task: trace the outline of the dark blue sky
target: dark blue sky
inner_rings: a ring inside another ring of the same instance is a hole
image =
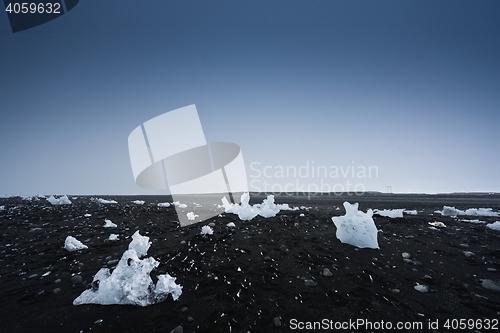
[[[267,165],[272,169],[310,165],[343,168],[377,166],[378,176],[323,179],[331,184],[344,184],[348,180],[369,190],[385,191],[388,185],[396,192],[500,191],[499,154],[500,131],[500,1],[304,1],[156,1],[84,0],[67,14],[44,25],[12,34],[6,14],[0,16],[0,41],[2,46],[0,76],[0,194],[122,194],[153,193],[135,186],[128,154],[127,137],[134,128],[159,114],[196,103],[207,141],[229,141],[241,145],[250,183],[262,185],[263,180],[285,186],[294,179],[256,177]],[[320,180],[311,177],[300,182],[320,184]]]

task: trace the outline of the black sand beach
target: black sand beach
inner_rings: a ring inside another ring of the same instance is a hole
[[[173,201],[170,196],[94,196],[100,198],[117,200],[118,204],[99,204],[87,196],[78,196],[71,205],[53,206],[45,200],[24,200],[18,197],[0,199],[1,254],[0,277],[0,332],[170,332],[175,329],[185,332],[293,332],[363,331],[386,332],[399,322],[416,329],[403,331],[439,332],[456,331],[465,323],[463,331],[486,332],[485,325],[496,325],[499,330],[500,292],[482,287],[483,278],[499,282],[500,260],[500,232],[487,228],[485,224],[499,221],[500,217],[445,217],[435,213],[445,205],[463,209],[485,207],[500,211],[500,195],[477,194],[429,195],[374,194],[359,196],[288,196],[276,196],[276,203],[312,207],[308,210],[283,211],[273,218],[256,217],[250,221],[240,221],[236,215],[224,213],[205,222],[181,228],[173,207],[156,207],[157,202]],[[82,293],[100,268],[111,267],[128,247],[130,236],[137,230],[152,241],[148,254],[161,262],[152,275],[170,273],[184,289],[178,301],[170,297],[163,302],[145,307],[126,305],[73,305],[73,300]],[[380,249],[360,249],[340,242],[335,236],[336,229],[330,217],[344,215],[343,201],[359,202],[359,210],[404,208],[418,211],[417,215],[405,215],[403,219],[374,216]],[[89,248],[71,253],[63,248],[66,236],[74,236]],[[200,236],[201,226],[214,222],[214,235]],[[433,230],[427,223],[442,221],[447,227]],[[423,294],[413,288],[418,284],[429,286],[429,291]],[[105,218],[119,225],[112,229],[103,228]],[[264,196],[251,196],[251,203],[261,203]],[[110,233],[119,234],[119,241],[107,241]],[[366,325],[352,327],[352,321],[365,320]],[[487,223],[464,222],[460,219],[478,219]],[[146,200],[144,206],[133,204],[131,200]],[[70,281],[75,274],[83,278],[75,284]],[[314,322],[320,322],[323,326],[306,330]],[[235,222],[236,228],[226,227],[228,222]],[[410,254],[408,260],[403,261],[403,252]],[[325,267],[333,274],[325,277]]]

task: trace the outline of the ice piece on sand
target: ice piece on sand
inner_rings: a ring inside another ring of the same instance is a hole
[[[258,214],[263,217],[265,218],[274,217],[280,211],[280,207],[274,203],[275,199],[274,200],[274,195],[270,195],[265,199],[264,199],[262,204],[254,205],[254,207],[258,209]],[[286,206],[288,207],[288,203]]]
[[[496,212],[493,212],[492,208],[470,208],[465,211],[465,215],[472,216],[477,216],[492,217],[496,217],[500,216],[500,213]]]
[[[200,234],[203,235],[211,235],[213,234],[213,230],[210,226],[206,225],[202,227],[201,232]]]
[[[243,193],[241,197],[240,204],[233,204],[229,203],[225,196],[222,199],[222,206],[225,210],[226,213],[230,213],[237,214],[241,220],[250,220],[259,215],[265,218],[274,217],[281,210],[292,210],[288,204],[275,204],[274,195],[268,195],[261,204],[249,205],[250,198],[249,193]]]
[[[370,209],[365,213],[358,210],[358,202],[352,205],[347,201],[343,204],[347,213],[343,216],[339,217],[332,217],[332,220],[337,228],[336,236],[342,243],[346,243],[361,248],[368,248],[379,249],[377,237],[378,232],[372,217],[374,212]]]
[[[66,240],[65,238],[65,243],[64,248],[69,251],[71,252],[83,249],[87,249],[88,247],[81,242],[75,238],[71,236],[67,236]]]
[[[193,212],[189,212],[185,215],[187,215],[188,220],[195,220],[196,217],[199,217],[199,215],[195,215]]]
[[[457,209],[454,207],[444,206],[442,211],[441,212],[442,215],[445,216],[457,217],[458,215],[479,216],[492,217],[496,217],[500,216],[500,212],[495,212],[490,208],[470,208],[464,211]]]
[[[169,202],[165,202],[163,203],[158,203],[157,206],[160,207],[170,207],[171,204]]]
[[[72,204],[72,203],[66,195],[60,196],[59,198],[55,198],[52,194],[50,197],[45,200],[49,201],[52,205],[63,205]]]
[[[152,256],[141,260],[140,257],[145,256],[150,245],[149,237],[141,236],[137,230],[132,237],[132,241],[129,245],[129,249],[125,251],[112,274],[108,268],[103,268],[98,271],[91,284],[92,288],[86,290],[72,302],[75,305],[88,304],[100,304],[104,305],[115,304],[129,304],[133,305],[146,306],[163,301],[171,294],[176,301],[182,293],[182,286],[175,283],[175,279],[168,274],[158,275],[158,280],[155,286],[150,276],[150,272],[160,264]]]
[[[489,279],[484,279],[481,284],[483,288],[491,290],[498,292],[500,292],[500,283],[494,281]]]
[[[403,218],[403,211],[406,209],[402,208],[404,209],[394,209],[390,210],[388,209],[380,210],[376,209],[374,210],[374,214],[376,214],[382,216],[393,218]]]
[[[233,222],[229,222],[229,224],[228,222],[226,226],[229,227],[235,227],[235,223]]]
[[[142,205],[146,202],[143,200],[134,200],[136,201],[132,201],[132,203],[139,205]]]
[[[99,203],[104,204],[114,204],[118,203],[114,200],[107,200],[100,198],[96,198],[98,199],[93,199]]]
[[[118,226],[110,220],[109,219],[105,219],[105,223],[104,227],[107,228],[114,228]]]
[[[463,211],[459,210],[454,207],[446,206],[444,206],[442,211],[441,212],[442,215],[445,216],[455,217],[459,215],[463,215],[466,213]]]
[[[109,238],[108,239],[112,241],[114,241],[118,240],[119,235],[117,234],[110,234]]]
[[[92,215],[88,213],[87,213],[83,216],[86,217],[91,217]]]
[[[496,221],[496,222],[488,224],[485,226],[493,230],[500,231],[500,221]]]
[[[250,198],[249,193],[243,193],[241,197],[241,204],[232,204],[228,202],[226,198],[222,198],[222,203],[226,213],[230,213],[237,214],[241,220],[250,220],[254,218],[254,217],[258,215],[258,210],[249,205]]]

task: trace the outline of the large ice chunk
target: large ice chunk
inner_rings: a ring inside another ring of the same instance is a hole
[[[441,212],[442,215],[445,216],[457,217],[458,215],[477,216],[492,217],[496,217],[500,216],[500,212],[495,212],[490,208],[470,208],[464,211],[454,208],[456,207],[444,206],[442,211]]]
[[[404,207],[403,209],[386,209],[382,210],[376,209],[374,210],[374,214],[378,214],[376,215],[392,218],[403,218],[403,211],[405,211]]]
[[[281,210],[292,210],[288,204],[275,204],[274,195],[268,195],[266,199],[264,199],[262,204],[256,204],[252,206],[249,203],[250,197],[249,193],[243,193],[241,197],[240,204],[235,204],[229,203],[225,196],[222,199],[222,206],[225,210],[226,213],[230,213],[237,214],[241,220],[250,220],[259,215],[265,218],[274,217]]]
[[[115,304],[129,304],[133,305],[146,306],[163,301],[170,295],[176,301],[182,293],[182,286],[175,283],[176,279],[167,274],[159,275],[155,286],[150,276],[150,272],[160,264],[152,256],[141,260],[140,257],[145,256],[151,244],[149,237],[140,235],[139,231],[136,231],[132,237],[132,241],[129,245],[129,249],[124,252],[112,274],[108,268],[101,268],[94,277],[92,284],[92,288],[85,291],[73,301],[73,305],[90,304],[100,304],[104,305]]]
[[[59,198],[55,198],[52,194],[50,197],[45,200],[49,201],[52,205],[61,205],[72,204],[72,203],[66,195],[60,196]]]
[[[105,222],[104,227],[107,228],[115,228],[118,226],[110,220],[109,219],[105,219]]]
[[[254,217],[258,215],[258,211],[248,204],[250,199],[249,193],[243,193],[241,197],[240,204],[233,204],[229,203],[225,196],[222,199],[222,203],[226,213],[230,213],[237,214],[241,220],[250,220],[254,218]]]
[[[67,250],[71,252],[83,249],[87,249],[88,247],[81,242],[75,238],[71,236],[67,236],[67,237],[65,240],[65,244],[64,248]]]
[[[456,217],[456,216],[460,215],[464,215],[465,213],[464,211],[454,208],[456,207],[444,206],[442,212],[441,210],[441,215],[444,216]]]
[[[500,216],[500,213],[496,212],[493,211],[492,208],[470,208],[465,211],[465,215],[472,216],[477,216],[492,217],[496,217]]]
[[[379,249],[377,237],[378,232],[372,217],[374,212],[370,209],[365,213],[358,210],[358,202],[352,205],[347,201],[343,204],[347,213],[344,216],[331,218],[337,229],[336,236],[342,243],[346,243],[361,248],[370,248]]]
[[[485,226],[493,230],[500,231],[500,221],[496,221],[496,222],[488,224]]]

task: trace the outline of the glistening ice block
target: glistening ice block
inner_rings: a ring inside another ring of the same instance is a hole
[[[196,223],[218,215],[218,211],[212,210],[220,201],[221,196],[231,197],[231,193],[240,193],[249,191],[243,157],[239,146],[229,142],[217,142],[207,143],[195,105],[190,105],[158,116],[146,122],[132,131],[128,139],[129,152],[133,174],[137,185],[149,189],[165,189],[169,188],[174,200],[191,206],[195,201],[198,205],[186,208],[180,205],[175,205],[176,210],[181,226]],[[193,220],[187,218],[187,212],[194,212],[198,217]],[[239,203],[239,195],[234,195],[235,200]]]

